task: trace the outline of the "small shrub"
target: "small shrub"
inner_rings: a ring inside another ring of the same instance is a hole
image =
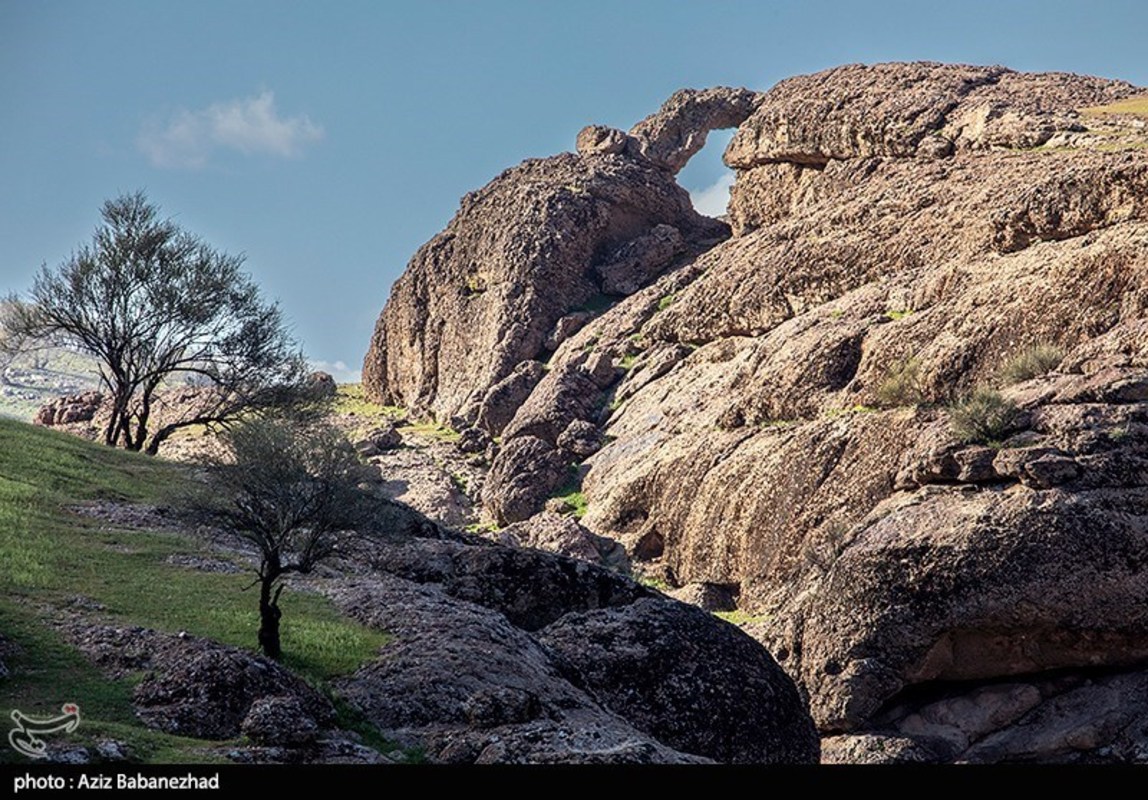
[[[886,318],[892,321],[897,321],[905,318],[912,314],[912,309],[900,309],[898,310],[890,310],[885,313]]]
[[[661,592],[669,591],[671,588],[667,582],[660,578],[653,576],[643,575],[638,578],[638,582],[643,586]]]
[[[671,293],[664,296],[659,300],[657,308],[658,311],[664,311],[672,305],[676,297],[676,293]]]
[[[916,405],[922,401],[923,395],[919,374],[920,370],[919,360],[912,358],[898,364],[893,365],[888,371],[876,391],[876,399],[879,405],[887,408],[892,407]]]
[[[1003,367],[1000,374],[1003,385],[1009,385],[1026,381],[1053,371],[1063,360],[1065,353],[1062,349],[1054,345],[1044,344],[1036,344],[1014,355]]]
[[[965,443],[993,444],[1002,440],[1016,417],[1018,410],[1014,403],[1002,397],[998,392],[984,388],[978,388],[969,396],[959,402],[950,409],[950,423],[952,431],[959,440]]]
[[[570,510],[566,513],[576,519],[580,519],[586,514],[588,506],[585,496],[581,491],[575,491],[560,495],[557,497],[568,506]]]

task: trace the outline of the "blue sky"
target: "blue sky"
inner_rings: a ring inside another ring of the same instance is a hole
[[[925,59],[1098,74],[1148,86],[1148,3],[1114,0],[1086,2],[859,2],[736,0],[664,0],[324,2],[184,0],[0,0],[0,293],[25,290],[40,263],[57,264],[92,235],[103,199],[140,189],[186,228],[228,253],[246,253],[248,271],[280,302],[311,358],[357,370],[388,290],[418,246],[446,225],[462,196],[521,160],[571,149],[578,129],[592,122],[628,128],[679,88],[737,84],[764,90],[782,78],[845,63]],[[678,178],[692,192],[700,193],[724,179],[717,139]]]

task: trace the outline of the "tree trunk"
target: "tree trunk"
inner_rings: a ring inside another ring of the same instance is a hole
[[[280,635],[279,630],[281,612],[278,606],[278,600],[283,588],[281,584],[272,594],[272,586],[276,577],[261,578],[260,595],[260,628],[258,634],[258,641],[263,652],[267,657],[277,660],[281,655]]]

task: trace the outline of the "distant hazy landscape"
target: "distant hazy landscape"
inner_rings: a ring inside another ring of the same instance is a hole
[[[51,400],[64,395],[70,395],[97,388],[99,383],[95,362],[89,356],[60,348],[53,348],[48,350],[17,356],[7,368],[0,372],[0,416],[29,422],[40,407]]]

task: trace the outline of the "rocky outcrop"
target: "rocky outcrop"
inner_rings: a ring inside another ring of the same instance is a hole
[[[697,242],[681,250],[656,224],[604,253],[592,273],[623,296],[610,309],[565,327],[544,373],[514,407],[481,497],[488,515],[503,524],[531,518],[554,496],[577,491],[588,505],[582,526],[623,543],[632,559],[676,586],[719,587],[807,694],[830,760],[1139,760],[1146,751],[1135,692],[1148,659],[1148,619],[1141,610],[1148,556],[1148,279],[1148,128],[1143,116],[1104,106],[1146,92],[1121,81],[955,64],[852,65],[785,81],[765,93],[682,93],[628,134],[586,132],[583,150],[648,161],[671,174],[710,127],[738,124],[725,160],[736,172],[729,213],[733,236],[701,252]],[[1008,414],[990,434],[968,434],[966,396],[975,390]],[[1031,373],[1017,369],[1040,350],[1058,356]]]
[[[374,400],[401,405],[443,421],[459,416],[468,423],[478,422],[493,436],[502,431],[507,400],[520,390],[502,384],[527,362],[544,360],[563,321],[601,306],[602,294],[628,295],[663,273],[681,256],[727,236],[726,226],[693,211],[688,194],[674,182],[672,173],[702,144],[709,128],[734,125],[749,113],[755,95],[742,89],[683,94],[660,114],[637,126],[635,137],[595,125],[578,136],[578,153],[527,162],[502,174],[483,189],[468,194],[448,228],[419,250],[396,285],[378,322],[364,365],[363,385]]]
[[[376,553],[373,574],[331,583],[325,588],[339,607],[365,624],[390,631],[395,637],[374,661],[339,683],[338,690],[390,739],[422,748],[435,763],[698,763],[712,760],[763,763],[808,763],[817,760],[818,745],[810,719],[792,683],[760,645],[739,630],[695,609],[664,598],[614,573],[588,564],[535,551],[442,539],[393,544]]]
[[[63,426],[92,421],[99,410],[104,398],[100,392],[94,391],[88,391],[77,395],[61,397],[46,404],[38,410],[33,420],[33,424],[49,427]]]
[[[716,87],[705,90],[682,89],[670,97],[657,112],[639,122],[631,129],[630,134],[638,143],[642,155],[676,175],[705,144],[708,133],[713,130],[738,127],[752,114],[763,98],[761,94],[742,88]]]
[[[524,547],[542,550],[604,566],[625,573],[629,573],[629,561],[624,548],[615,540],[593,534],[571,517],[552,512],[542,512],[531,517],[527,520],[500,529],[493,535],[499,543],[514,547]]]
[[[133,690],[133,705],[138,716],[146,725],[169,733],[204,739],[229,739],[237,737],[244,728],[260,729],[259,720],[275,710],[291,709],[296,729],[315,731],[333,726],[335,712],[329,700],[278,664],[240,649],[183,634],[174,636],[139,628],[115,628],[107,626],[76,624],[69,628],[69,637],[84,654],[105,672],[120,677],[139,672],[146,674]],[[286,730],[277,736],[291,737]]]
[[[593,695],[636,725],[672,747],[729,763],[800,763],[819,748],[816,732],[784,674],[764,650],[730,624],[716,624],[710,613],[667,599],[645,598],[619,608],[608,608],[567,615],[544,630],[540,641],[570,664]]]
[[[852,65],[783,81],[767,93],[747,122],[739,128],[726,154],[728,164],[741,171],[766,163],[787,163],[819,167],[833,160],[878,157],[946,157],[962,151],[998,148],[1033,148],[1044,144],[1058,134],[1084,131],[1078,109],[1103,105],[1137,94],[1137,88],[1125,82],[1058,73],[1026,74],[998,67],[919,63],[909,64]]]

